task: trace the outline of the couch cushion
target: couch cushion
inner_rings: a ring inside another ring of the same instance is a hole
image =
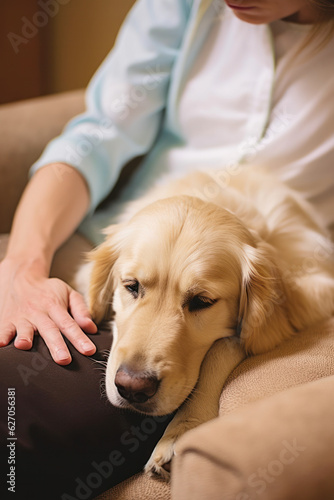
[[[213,500],[250,500],[258,498],[265,500],[332,500],[334,496],[334,425],[334,407],[332,398],[334,390],[334,375],[292,388],[270,397],[246,406],[230,415],[220,417],[189,432],[180,440],[177,449],[177,454],[172,463],[172,500],[202,500],[206,498]]]
[[[235,369],[227,381],[223,390],[220,405],[220,412],[224,415],[228,414],[250,402],[258,400],[274,394],[291,387],[334,374],[334,317],[332,319],[296,335],[270,352],[248,358]]]
[[[28,180],[28,171],[34,161],[36,161],[49,141],[61,132],[66,123],[75,115],[84,111],[84,90],[74,91],[0,106],[0,148],[1,152],[0,161],[0,197],[2,205],[0,213],[0,233],[4,233],[10,230],[13,215],[23,190]]]
[[[139,473],[116,486],[112,489],[100,495],[96,500],[151,500],[170,500],[171,497],[169,484],[161,480],[152,478],[146,474]]]

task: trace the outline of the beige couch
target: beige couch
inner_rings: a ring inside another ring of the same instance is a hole
[[[297,336],[270,353],[247,359],[231,374],[221,395],[220,417],[188,433],[179,443],[173,464],[171,486],[140,473],[99,496],[97,500],[191,500],[299,500],[334,500],[334,319]],[[8,232],[15,207],[27,179],[27,171],[31,163],[38,157],[48,140],[59,133],[67,120],[84,109],[83,91],[7,105],[0,107],[0,233]]]

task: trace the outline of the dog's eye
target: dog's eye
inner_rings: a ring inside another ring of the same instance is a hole
[[[129,282],[125,284],[125,288],[131,293],[134,298],[136,298],[138,297],[139,289],[139,282],[137,281],[132,281],[134,282]]]
[[[190,301],[188,305],[189,312],[191,312],[211,307],[216,301],[217,300],[213,300],[206,297],[198,296],[194,296]]]

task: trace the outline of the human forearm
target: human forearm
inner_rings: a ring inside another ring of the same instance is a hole
[[[86,213],[89,206],[89,194],[87,186],[81,174],[71,167],[65,164],[52,164],[41,169],[33,176],[24,193],[17,209],[14,219],[6,257],[11,259],[37,264],[43,274],[48,274],[55,251],[74,231]]]
[[[34,176],[27,187],[16,211],[6,256],[0,264],[0,346],[6,346],[15,337],[15,346],[20,349],[31,349],[37,330],[44,339],[56,363],[67,365],[71,360],[71,356],[64,340],[63,335],[83,354],[92,355],[96,349],[93,343],[86,337],[85,333],[96,333],[96,327],[91,318],[83,298],[67,284],[56,278],[48,279],[51,264],[55,251],[73,232],[87,211],[89,204],[89,192],[83,177],[70,166],[63,164],[53,164],[40,169]]]

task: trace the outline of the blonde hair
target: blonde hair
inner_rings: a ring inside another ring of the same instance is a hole
[[[292,64],[298,64],[303,63],[323,49],[334,36],[334,0],[308,0],[309,5],[316,9],[317,14],[312,27],[306,37],[292,52],[286,66],[287,68]],[[305,49],[311,46],[312,44],[313,46],[309,52],[305,54]]]
[[[300,49],[301,50],[307,46],[316,39],[317,43],[315,47],[315,51],[321,50],[328,42],[334,35],[334,0],[308,0],[310,6],[314,7],[318,13],[317,17],[315,21],[314,25],[305,41]]]

